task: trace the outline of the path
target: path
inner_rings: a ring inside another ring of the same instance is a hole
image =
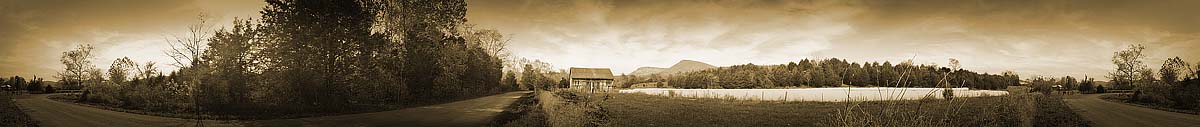
[[[1099,96],[1103,94],[1085,94],[1068,96],[1064,99],[1070,106],[1074,110],[1084,118],[1095,123],[1096,126],[1105,127],[1136,127],[1140,126],[1151,127],[1177,127],[1200,126],[1200,115],[1195,115],[1165,111],[1154,109],[1139,107],[1100,99]]]
[[[422,126],[446,126],[463,127],[486,126],[490,121],[492,117],[498,115],[507,106],[523,95],[531,93],[530,91],[521,91],[519,92],[514,92],[443,104],[389,111],[358,114],[290,119],[256,121],[250,125],[252,126],[317,126],[321,127],[328,126],[344,126],[348,127],[369,126],[403,126],[407,127]]]
[[[483,126],[489,123],[492,117],[499,114],[504,108],[521,96],[531,92],[523,91],[521,92],[513,92],[443,104],[380,112],[317,117],[289,119],[229,122],[221,121],[205,121],[204,126]],[[106,126],[137,127],[153,126],[158,127],[185,126],[195,126],[195,120],[143,115],[100,109],[46,99],[47,93],[38,95],[24,95],[16,99],[17,103],[34,119],[41,121],[42,125],[50,127],[83,127]]]
[[[52,127],[98,127],[102,126],[121,127],[172,127],[195,126],[196,121],[185,119],[161,117],[121,112],[95,108],[57,101],[46,98],[49,94],[37,94],[35,95],[20,95],[15,99],[18,105],[32,118],[39,121],[43,126]],[[205,126],[233,126],[226,124],[221,124],[217,121],[204,121]]]

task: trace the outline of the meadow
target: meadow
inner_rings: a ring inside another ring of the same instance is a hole
[[[819,102],[815,101],[771,101],[710,98],[674,97],[635,93],[589,94],[565,91],[559,91],[549,95],[539,95],[549,126],[742,126],[1032,126],[1089,126],[1090,124],[1071,111],[1059,96],[1034,94],[977,97],[969,98],[884,101]]]
[[[641,93],[653,95],[676,97],[720,98],[747,100],[759,100],[778,101],[782,100],[791,101],[813,101],[838,102],[847,100],[860,101],[903,100],[915,100],[928,98],[939,99],[943,99],[942,93],[946,89],[940,88],[907,88],[885,87],[845,87],[841,88],[811,88],[789,89],[675,89],[647,88],[620,90],[621,93]],[[967,88],[950,88],[955,97],[968,97],[991,96],[1007,95],[1008,91],[988,90],[971,90]]]

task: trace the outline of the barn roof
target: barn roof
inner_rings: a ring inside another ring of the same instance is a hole
[[[609,80],[613,79],[613,76],[609,68],[581,68],[573,67],[571,68],[570,69],[570,78],[573,79],[609,79]]]

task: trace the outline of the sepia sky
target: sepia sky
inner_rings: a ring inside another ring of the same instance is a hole
[[[169,47],[164,39],[177,35],[182,35],[186,30],[186,25],[197,23],[197,16],[202,12],[209,13],[213,28],[231,24],[234,17],[259,17],[258,10],[265,6],[265,2],[254,0],[82,0],[0,0],[0,76],[6,77],[16,75],[27,77],[37,76],[49,80],[55,80],[54,75],[65,67],[59,60],[62,52],[70,50],[79,44],[93,44],[96,48],[94,52],[97,56],[92,63],[101,69],[107,69],[114,59],[127,56],[140,64],[150,61],[156,62],[160,70],[168,71],[176,69],[167,64],[175,62],[163,53]]]
[[[517,56],[546,61],[558,67],[609,67],[617,74],[628,73],[641,66],[667,67],[682,59],[696,60],[719,66],[750,63],[759,64],[779,64],[802,59],[844,58],[854,62],[871,61],[900,61],[914,57],[917,63],[945,65],[948,58],[960,59],[965,69],[991,73],[1013,70],[1027,79],[1031,75],[1060,76],[1087,76],[1101,78],[1114,67],[1110,61],[1112,53],[1132,43],[1147,45],[1148,65],[1156,69],[1168,57],[1178,56],[1193,64],[1200,59],[1200,35],[1200,1],[1180,0],[1142,1],[1110,0],[925,0],[912,1],[874,0],[827,1],[711,0],[672,1],[661,0],[468,0],[468,22],[484,27],[497,29],[512,38],[508,48]],[[172,61],[162,52],[168,48],[164,38],[184,32],[186,25],[196,23],[196,14],[208,12],[215,27],[227,26],[234,17],[258,17],[258,11],[266,4],[257,0],[93,0],[85,1],[63,0],[0,0],[0,76],[36,76],[49,78],[64,67],[58,60],[61,53],[82,42],[97,45],[95,65],[104,69],[116,58],[127,56],[140,63],[152,61],[165,65]],[[174,67],[160,66],[168,72]]]
[[[900,61],[915,57],[916,63],[946,65],[949,58],[960,59],[963,68],[996,74],[1010,69],[1028,78],[1032,75],[1101,77],[1114,68],[1111,59],[1112,53],[1131,43],[1143,43],[1147,48],[1149,67],[1158,68],[1167,57],[1179,56],[1190,62],[1200,61],[1200,16],[1200,1],[1048,0],[927,0],[907,1],[885,0],[831,1],[715,0],[677,1],[649,0],[587,0],[565,1],[513,0],[480,0],[469,3],[468,22],[495,28],[512,35],[511,48],[516,55],[543,60],[559,66],[611,67],[615,74],[628,73],[641,66],[668,67],[682,59],[697,60],[720,66],[750,63],[759,64],[778,64],[804,59],[844,58],[853,61]]]

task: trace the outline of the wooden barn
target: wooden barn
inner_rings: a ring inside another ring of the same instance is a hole
[[[568,77],[570,78],[570,82],[569,89],[574,90],[578,90],[586,92],[609,92],[614,90],[613,87],[614,77],[610,69],[606,68],[583,68],[573,67],[568,71],[570,71]]]

